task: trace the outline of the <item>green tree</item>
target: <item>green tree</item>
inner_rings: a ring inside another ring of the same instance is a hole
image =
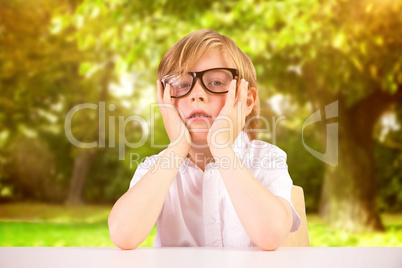
[[[77,5],[69,0],[63,7],[57,7],[53,2],[42,0],[49,11],[43,18],[47,23],[32,19],[29,23],[13,23],[13,19],[19,14],[4,13],[2,23],[4,30],[0,34],[3,48],[0,52],[1,84],[5,94],[0,97],[2,106],[0,124],[13,133],[12,129],[18,130],[20,124],[34,126],[31,116],[41,110],[52,111],[52,104],[64,96],[64,115],[75,105],[85,102],[97,103],[101,100],[111,101],[109,84],[126,71],[138,75],[132,103],[138,106],[142,96],[154,85],[157,67],[162,56],[171,46],[186,34],[201,28],[211,28],[230,37],[253,61],[258,74],[260,98],[262,102],[276,92],[288,93],[302,105],[310,102],[313,113],[319,109],[325,115],[324,107],[337,100],[339,135],[339,161],[336,167],[325,165],[320,214],[335,227],[354,231],[382,229],[376,201],[378,196],[374,165],[373,140],[374,125],[384,110],[394,103],[402,101],[402,16],[402,1],[361,0],[357,1],[317,0],[256,1],[248,0],[219,2],[211,1],[194,1],[180,2],[163,0],[148,2],[122,0],[116,1],[102,1],[86,0]],[[82,175],[72,179],[71,190],[76,196],[70,200],[79,200],[90,166],[89,162],[79,160],[99,157],[78,157],[90,152],[83,149],[77,149],[74,173]],[[82,114],[73,130],[79,138],[90,141],[98,139],[96,130],[88,131],[88,119]],[[326,122],[322,122],[313,130],[318,130],[325,145],[326,131]],[[9,3],[2,11],[14,12],[22,2]],[[13,34],[15,29],[24,37],[23,44],[17,42]],[[81,172],[78,163],[86,163],[86,172]],[[164,133],[161,138],[166,139],[159,117],[159,133]],[[22,11],[23,19],[29,18],[29,12]],[[136,129],[131,135],[140,135],[141,129]],[[121,112],[126,114],[139,113],[135,110]],[[40,65],[27,66],[34,63],[39,59]],[[140,151],[143,155],[158,150],[151,151]],[[34,30],[27,25],[37,25]],[[305,128],[311,133],[311,128]]]
[[[151,3],[132,3],[128,1],[108,2],[85,1],[77,10],[75,19],[83,21],[78,37],[79,44],[89,44],[86,49],[92,49],[100,41],[121,57],[120,65],[132,70],[148,69],[154,71],[161,56],[169,47],[187,33],[200,28],[212,28],[232,38],[254,61],[261,85],[259,89],[270,88],[289,93],[301,102],[311,102],[314,111],[338,100],[339,146],[339,163],[336,167],[326,166],[321,205],[321,215],[336,227],[353,231],[382,229],[376,202],[377,193],[373,153],[373,126],[383,111],[391,104],[401,100],[402,90],[401,57],[402,37],[401,16],[401,1],[338,1],[334,0],[322,1],[311,0],[305,1],[277,1],[200,2],[191,1],[181,4],[171,1],[155,1]],[[271,93],[261,89],[261,100]],[[321,127],[322,137],[326,136],[324,123]]]
[[[293,78],[289,75],[283,74],[289,78],[278,82],[281,88],[298,90],[313,104],[314,110],[321,108],[334,101],[338,101],[339,117],[339,164],[335,167],[327,165],[322,189],[320,214],[335,227],[352,231],[379,230],[383,228],[378,212],[377,203],[377,191],[373,146],[373,132],[374,126],[383,111],[393,103],[402,101],[402,34],[402,19],[398,15],[402,10],[401,1],[341,1],[328,1],[311,13],[311,17],[305,21],[305,27],[315,27],[309,31],[297,31],[296,26],[287,27],[295,37],[307,37],[304,42],[289,42],[280,53],[275,53],[279,59],[288,57],[282,69],[287,65],[298,65],[301,71],[299,75],[295,74]],[[322,139],[326,139],[325,124],[321,124]],[[301,27],[304,21],[294,20],[292,24]],[[286,27],[280,32],[286,33]]]
[[[49,31],[49,27],[54,11],[62,7],[54,1],[48,0],[39,1],[0,1],[0,130],[2,138],[0,151],[2,155],[2,180],[7,179],[16,186],[16,192],[22,191],[25,197],[34,197],[44,200],[60,200],[63,195],[58,178],[62,177],[55,169],[56,147],[62,147],[64,136],[62,114],[61,110],[64,104],[64,94],[77,85],[77,74],[75,70],[80,58],[75,49],[61,36],[52,35]],[[56,140],[60,141],[53,144],[49,143]],[[66,156],[65,152],[57,156]]]

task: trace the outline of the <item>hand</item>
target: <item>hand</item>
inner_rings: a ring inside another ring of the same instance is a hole
[[[236,79],[231,82],[227,98],[225,104],[209,130],[207,137],[208,144],[210,148],[211,152],[217,150],[226,148],[231,146],[238,135],[245,125],[248,84],[243,78],[240,82],[237,97],[235,97],[236,93]]]
[[[184,146],[186,150],[189,150],[191,143],[191,136],[188,129],[181,118],[178,111],[171,101],[170,90],[170,84],[167,85],[164,91],[161,82],[157,79],[157,101],[162,115],[165,128],[170,140],[170,146],[178,144]]]

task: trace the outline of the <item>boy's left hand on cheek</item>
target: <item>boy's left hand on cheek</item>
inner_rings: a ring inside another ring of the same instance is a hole
[[[219,114],[210,128],[208,134],[207,139],[211,152],[221,149],[230,148],[240,132],[244,128],[247,109],[247,101],[248,83],[243,78],[239,83],[238,93],[236,98],[236,79],[231,82],[226,102]]]

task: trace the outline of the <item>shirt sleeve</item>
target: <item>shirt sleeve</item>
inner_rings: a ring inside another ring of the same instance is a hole
[[[297,231],[301,223],[301,218],[297,213],[291,201],[291,191],[293,184],[292,180],[288,172],[288,167],[286,163],[287,156],[285,152],[276,146],[272,146],[268,152],[265,152],[259,156],[260,160],[259,167],[257,172],[256,177],[262,184],[265,187],[272,193],[277,196],[282,197],[290,203],[292,210],[293,218],[293,222],[291,232]]]
[[[157,161],[161,155],[164,151],[163,151],[159,153],[160,154],[150,156],[145,158],[145,159],[143,162],[139,164],[134,174],[129,186],[129,189],[137,183],[151,168]]]

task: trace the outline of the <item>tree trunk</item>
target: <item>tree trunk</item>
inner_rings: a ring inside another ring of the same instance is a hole
[[[377,190],[374,163],[373,141],[372,137],[374,125],[381,113],[390,103],[391,99],[383,93],[377,93],[370,96],[351,108],[347,109],[342,101],[339,102],[339,114],[338,127],[339,131],[338,138],[339,152],[338,165],[334,167],[327,165],[324,180],[322,191],[320,209],[320,215],[334,228],[352,232],[379,231],[384,230],[379,213],[377,205]]]
[[[68,198],[65,204],[72,205],[79,205],[83,203],[82,199],[81,199],[84,186],[92,161],[93,157],[92,156],[93,154],[87,149],[81,149],[77,154],[74,163],[74,167],[70,187]]]
[[[377,189],[374,164],[373,139],[373,132],[374,126],[383,111],[393,103],[402,101],[402,84],[395,94],[390,94],[378,89],[352,106],[347,108],[341,93],[333,93],[329,90],[318,86],[315,64],[306,63],[303,67],[303,78],[309,98],[315,111],[319,108],[338,100],[338,135],[331,138],[338,138],[338,165],[334,167],[326,164],[319,211],[320,216],[335,228],[353,232],[368,231],[379,231],[384,230],[377,206]],[[326,133],[326,121],[320,124],[323,144],[326,144],[326,139],[332,137]]]
[[[71,180],[69,193],[65,204],[74,205],[79,205],[83,203],[82,198],[82,194],[87,176],[91,166],[93,158],[98,152],[100,147],[104,147],[104,144],[100,144],[100,140],[104,140],[105,137],[99,135],[104,135],[104,128],[102,131],[100,123],[99,125],[92,134],[93,138],[92,140],[98,140],[99,142],[97,148],[89,149],[79,149],[74,162],[73,172]],[[114,66],[114,62],[111,60],[106,64],[104,74],[99,84],[100,90],[99,101],[105,102],[108,98],[108,90],[109,84],[112,79]]]

